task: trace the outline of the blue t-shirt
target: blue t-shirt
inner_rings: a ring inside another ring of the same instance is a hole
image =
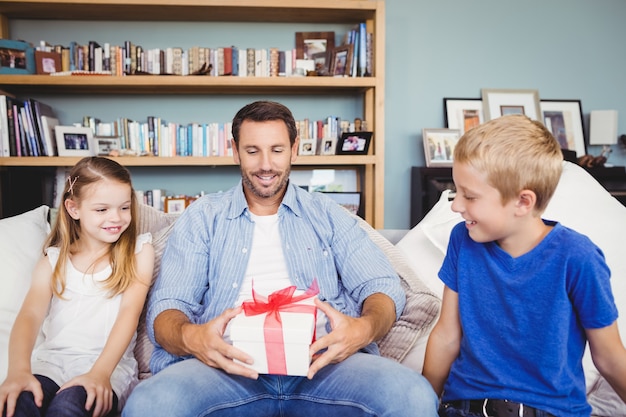
[[[610,272],[601,250],[587,237],[558,223],[543,221],[554,227],[546,237],[531,251],[514,259],[494,242],[478,243],[471,239],[464,223],[457,224],[452,232],[446,256],[438,276],[449,288],[458,293],[460,318],[463,334],[459,355],[453,363],[444,388],[443,401],[486,398],[505,399],[526,404],[560,416],[590,416],[591,408],[587,402],[582,360],[586,344],[585,328],[601,328],[612,324],[618,318],[610,283]]]

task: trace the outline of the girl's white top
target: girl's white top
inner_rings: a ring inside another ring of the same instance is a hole
[[[42,375],[51,379],[60,386],[74,377],[88,372],[103,350],[119,312],[122,294],[109,298],[107,291],[99,284],[111,275],[112,270],[110,266],[94,274],[86,274],[74,268],[68,259],[66,275],[66,286],[62,299],[54,296],[51,301],[50,308],[42,327],[43,342],[35,348],[32,358],[32,373]],[[119,400],[119,410],[123,405],[128,395],[138,381],[138,367],[133,353],[136,337],[136,333],[111,377],[111,385]],[[51,247],[46,250],[50,264],[54,268],[59,256],[59,248]],[[138,235],[135,253],[140,251],[144,243],[151,243],[152,237],[150,233]]]

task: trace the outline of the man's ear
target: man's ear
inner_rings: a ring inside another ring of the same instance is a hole
[[[516,203],[516,207],[524,214],[533,211],[535,207],[536,203],[536,196],[535,192],[527,189],[523,189],[518,195]]]
[[[76,202],[75,201],[70,199],[65,199],[64,204],[65,208],[70,216],[75,220],[79,220],[78,206]]]
[[[299,135],[295,140],[293,145],[292,146],[291,151],[292,149],[291,159],[292,164],[297,159],[299,147]]]

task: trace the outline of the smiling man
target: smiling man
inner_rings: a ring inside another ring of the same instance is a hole
[[[151,362],[152,376],[135,389],[124,411],[124,416],[291,416],[436,416],[437,398],[434,391],[421,375],[389,359],[381,357],[375,342],[385,335],[404,308],[405,296],[399,278],[385,256],[348,212],[322,193],[310,193],[289,182],[291,167],[297,156],[298,140],[295,121],[289,109],[276,102],[258,101],[242,107],[233,120],[234,160],[240,165],[242,181],[226,192],[204,196],[188,207],[177,222],[162,259],[161,271],[149,299],[147,322],[149,335],[155,346]],[[256,293],[265,296],[290,286],[304,291],[318,284],[316,339],[310,348],[311,365],[306,376],[260,374],[251,368],[252,357],[231,344],[229,323],[242,309],[242,301],[252,299],[252,280]]]

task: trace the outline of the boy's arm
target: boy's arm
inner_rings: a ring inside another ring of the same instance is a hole
[[[586,329],[586,334],[589,342],[590,350],[594,364],[600,373],[609,383],[622,400],[626,403],[626,351],[620,337],[617,322],[615,322],[609,326],[597,329]]]
[[[144,244],[141,251],[136,255],[137,279],[123,292],[119,311],[108,338],[102,351],[88,373],[74,378],[63,385],[61,389],[81,384],[87,391],[87,400],[84,408],[88,410],[95,404],[93,416],[105,415],[111,408],[112,394],[110,379],[112,374],[130,343],[135,333],[144,303],[150,286],[154,265],[154,247],[149,244]]]
[[[452,290],[446,285],[444,289],[441,313],[439,318],[429,337],[427,344],[423,369],[422,374],[428,380],[439,397],[442,395],[444,384],[447,378],[452,364],[459,353],[462,334],[458,306],[458,294]]]

